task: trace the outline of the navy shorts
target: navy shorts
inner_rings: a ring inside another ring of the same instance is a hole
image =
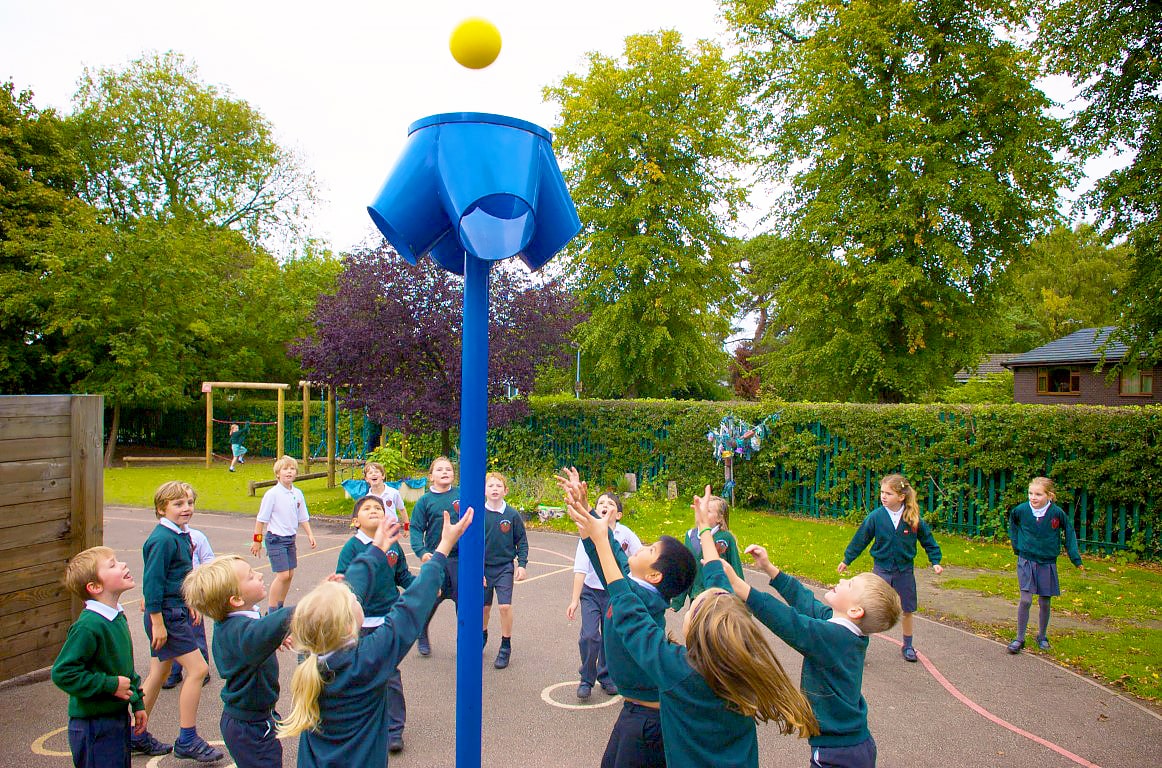
[[[918,602],[917,597],[917,587],[913,568],[908,568],[904,570],[888,570],[875,566],[872,570],[891,585],[897,592],[900,598],[902,611],[906,613],[912,613],[916,611]]]
[[[295,569],[297,564],[296,535],[282,536],[274,534],[267,534],[266,539],[267,554],[271,564],[272,572],[277,573]]]
[[[77,717],[69,718],[67,731],[70,749],[75,768],[129,768],[131,763],[130,740],[131,726],[126,703],[126,711],[116,715],[100,717]]]
[[[150,647],[151,655],[162,661],[166,661],[200,650],[188,607],[183,606],[177,607],[163,606],[161,613],[168,636],[166,643],[159,651]],[[142,617],[147,637],[152,644],[152,622],[150,613],[146,612]]]
[[[283,768],[283,753],[281,744],[276,736],[274,716],[256,720],[246,720],[235,718],[223,712],[220,719],[220,728],[226,747],[238,768]]]
[[[484,572],[485,580],[484,605],[488,606],[492,605],[494,590],[499,605],[512,605],[514,574],[515,569],[512,561],[499,566],[484,566]]]
[[[811,760],[809,764],[812,768],[875,768],[877,752],[874,739],[870,738],[858,744],[849,746],[826,747],[820,746],[811,748]]]
[[[1045,597],[1060,596],[1060,590],[1057,567],[1056,563],[1040,563],[1018,556],[1017,572],[1019,587],[1022,592],[1027,592]]]

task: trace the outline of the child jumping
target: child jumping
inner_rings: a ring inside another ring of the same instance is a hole
[[[746,549],[787,605],[758,590],[754,590],[741,578],[727,568],[732,589],[763,624],[804,657],[800,687],[809,700],[819,725],[819,733],[809,738],[812,766],[831,766],[835,768],[875,768],[877,747],[867,725],[867,703],[862,694],[862,678],[870,634],[889,630],[898,622],[902,610],[899,595],[883,578],[867,572],[841,581],[819,600],[796,579],[772,564],[764,548],[753,544]]]
[[[507,504],[504,499],[507,492],[507,481],[503,474],[489,471],[485,478],[485,544],[484,567],[485,588],[483,614],[483,644],[487,645],[490,615],[494,591],[499,605],[501,632],[501,644],[493,667],[503,669],[509,665],[511,653],[511,638],[514,620],[512,602],[514,581],[525,580],[529,552],[523,519],[518,511]]]
[[[459,518],[459,488],[454,487],[455,471],[449,458],[441,456],[433,460],[429,469],[429,490],[415,504],[412,511],[412,525],[410,531],[410,541],[413,552],[423,564],[431,558],[442,535],[441,520],[446,513],[454,523]],[[441,602],[450,599],[458,610],[458,546],[453,546],[448,556],[448,562],[438,600],[433,608],[432,615]],[[417,648],[421,656],[430,656],[431,652],[428,629],[432,617],[428,616],[418,639]]]
[[[125,614],[119,602],[121,595],[136,586],[126,563],[118,561],[112,549],[100,546],[81,551],[69,561],[63,579],[66,590],[84,602],[85,607],[69,630],[64,644],[53,665],[51,675],[54,684],[69,695],[68,738],[74,766],[78,768],[127,768],[131,765],[130,732],[143,742],[156,745],[151,755],[167,754],[173,748],[156,741],[146,730],[148,716],[145,710],[140,680],[134,669],[132,642]]]
[[[272,467],[278,483],[264,494],[257,517],[250,552],[257,557],[265,540],[272,571],[275,575],[269,590],[268,609],[274,610],[282,607],[290,588],[297,562],[296,535],[300,524],[306,534],[311,548],[316,548],[317,544],[310,525],[306,501],[301,491],[292,485],[298,470],[297,460],[285,454]]]
[[[685,768],[758,767],[757,721],[774,721],[782,733],[798,732],[800,736],[817,735],[818,726],[807,700],[789,679],[743,602],[727,590],[707,589],[694,602],[684,618],[685,647],[670,643],[621,573],[610,545],[606,518],[589,515],[587,499],[580,493],[569,493],[566,506],[582,537],[590,539],[597,551],[610,594],[610,620],[630,655],[659,689],[664,749],[667,765]],[[711,537],[707,509],[710,491],[708,486],[704,496],[695,498],[695,516],[708,562],[705,567],[707,579],[724,579]]]
[[[293,609],[285,608],[272,611],[263,617],[256,607],[267,595],[262,575],[241,557],[227,555],[195,568],[183,583],[183,593],[190,607],[216,622],[213,638],[213,656],[224,683],[220,694],[224,705],[219,725],[226,746],[238,768],[281,768],[283,763],[282,747],[275,735],[275,709],[279,696],[279,665],[275,653],[287,637]]]
[[[875,573],[886,581],[899,593],[903,611],[902,623],[903,640],[902,655],[908,662],[916,662],[918,657],[913,647],[913,614],[917,607],[917,590],[914,569],[918,543],[923,547],[935,573],[940,574],[944,568],[941,564],[942,554],[928,525],[921,519],[915,490],[902,474],[889,474],[882,479],[880,487],[880,505],[867,516],[851,540],[837,569],[841,575],[874,539],[871,550]]]
[[[580,666],[579,670],[580,680],[576,693],[578,699],[587,700],[591,695],[594,684],[598,684],[609,696],[618,695],[618,689],[610,677],[607,666],[603,638],[603,618],[607,613],[609,597],[602,581],[584,548],[583,541],[578,540],[574,565],[574,580],[571,598],[566,614],[570,622],[575,618],[578,608],[582,609],[579,640]],[[636,554],[642,547],[640,540],[627,526],[619,525],[623,510],[620,497],[613,493],[605,493],[598,498],[594,512],[604,520],[622,551],[628,556]]]
[[[365,597],[361,600],[364,616],[361,626],[361,636],[365,636],[384,623],[391,608],[398,598],[400,589],[407,589],[415,579],[408,567],[406,557],[399,543],[395,541],[386,552],[388,567],[378,569],[376,578]],[[347,541],[340,552],[335,573],[345,575],[352,562],[372,545],[376,534],[381,527],[397,524],[396,520],[388,517],[382,501],[377,497],[369,495],[357,500],[353,508],[352,524],[356,529],[352,538]],[[388,748],[391,753],[397,753],[404,748],[403,733],[406,722],[406,709],[401,674],[398,668],[387,680],[387,718]]]
[[[316,587],[297,604],[292,626],[295,647],[304,655],[292,678],[292,710],[279,726],[279,736],[299,736],[298,765],[302,768],[345,768],[349,766],[385,766],[388,760],[385,698],[387,694],[386,683],[417,637],[435,605],[451,551],[473,518],[473,510],[468,508],[456,524],[444,512],[441,539],[413,583],[394,604],[381,625],[361,637],[364,614],[358,595],[366,600],[381,570],[389,567],[386,553],[398,541],[399,525],[380,525],[371,546],[351,563],[346,574],[346,584],[327,581]]]
[[[1020,594],[1017,617],[1017,638],[1007,646],[1008,653],[1017,654],[1023,649],[1033,594],[1038,595],[1039,611],[1039,624],[1036,642],[1041,650],[1050,650],[1050,644],[1047,637],[1051,598],[1060,595],[1057,562],[1063,543],[1070,561],[1078,568],[1084,570],[1072,524],[1056,503],[1055,483],[1047,477],[1035,477],[1028,486],[1028,501],[1015,506],[1009,515],[1009,533],[1013,550],[1018,557],[1017,571]]]
[[[151,644],[150,671],[143,684],[143,701],[146,712],[151,713],[162,685],[170,673],[173,659],[180,661],[185,672],[179,695],[179,735],[173,746],[174,756],[193,759],[199,762],[215,762],[225,757],[222,752],[206,743],[196,731],[198,705],[208,668],[196,642],[194,622],[200,618],[188,608],[181,591],[183,581],[192,568],[192,546],[187,528],[193,512],[191,496],[185,484],[173,480],[160,486],[154,497],[155,513],[160,521],[143,545],[144,572],[142,588],[147,612],[144,618],[145,630]],[[136,739],[133,751],[144,752],[156,745]]]
[[[622,709],[610,735],[601,763],[601,768],[665,768],[664,741],[662,737],[659,691],[652,678],[633,660],[607,612],[603,625],[602,636],[610,677],[624,699]],[[666,627],[665,612],[675,596],[689,589],[695,570],[694,555],[680,542],[671,536],[662,536],[653,544],[641,548],[631,557],[627,557],[611,534],[610,546],[629,587],[640,600],[654,622],[663,631]],[[556,479],[567,496],[588,498],[588,489],[580,481],[575,469],[563,471]],[[581,540],[601,582],[606,585],[597,550],[589,539]]]
[[[729,506],[724,498],[712,495],[709,502],[708,518],[707,522],[711,530],[715,548],[719,557],[732,567],[741,578],[743,573],[739,546],[728,525]],[[702,576],[702,563],[703,555],[699,532],[693,528],[686,532],[685,545],[693,552],[696,569],[693,581],[689,589],[673,598],[671,607],[676,611],[680,611],[688,598],[692,601],[706,588]]]

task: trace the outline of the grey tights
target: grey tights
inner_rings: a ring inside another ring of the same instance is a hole
[[[1017,617],[1018,625],[1017,640],[1024,642],[1032,601],[1032,592],[1021,591]],[[1046,638],[1050,614],[1050,596],[1038,596],[1039,610],[1039,629],[1038,638]]]

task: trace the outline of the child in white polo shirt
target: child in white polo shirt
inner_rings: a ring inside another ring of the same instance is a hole
[[[268,610],[274,610],[282,607],[290,588],[297,562],[296,539],[297,529],[301,525],[313,550],[317,545],[311,529],[305,499],[301,491],[292,485],[297,473],[297,460],[286,454],[274,463],[274,474],[279,482],[264,494],[256,522],[251,550],[252,556],[258,556],[264,539],[274,575],[268,594]]]

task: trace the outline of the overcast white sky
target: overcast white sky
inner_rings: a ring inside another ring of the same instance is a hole
[[[404,143],[407,126],[418,118],[442,112],[479,111],[506,114],[552,128],[554,109],[542,101],[541,89],[582,68],[587,50],[619,55],[625,35],[665,28],[676,28],[689,40],[720,36],[715,0],[585,0],[571,4],[549,0],[333,0],[326,2],[251,0],[110,0],[0,0],[0,27],[5,33],[0,55],[0,80],[13,79],[18,89],[33,89],[37,106],[67,111],[83,68],[120,68],[146,51],[176,50],[198,64],[202,81],[224,87],[259,110],[272,122],[282,143],[299,151],[322,184],[323,203],[316,212],[314,233],[342,251],[373,233],[365,208],[384,181]],[[447,41],[456,23],[469,15],[486,17],[499,27],[504,42],[499,60],[485,70],[471,71],[453,62]]]
[[[109,0],[0,0],[0,28],[5,34],[0,55],[0,80],[12,78],[18,89],[32,88],[37,105],[68,112],[78,77],[85,68],[121,68],[146,51],[179,51],[197,64],[203,81],[226,88],[258,109],[272,122],[282,143],[297,150],[321,183],[323,200],[314,217],[313,233],[341,252],[374,233],[365,208],[390,171],[406,138],[407,125],[420,117],[449,111],[481,111],[512,115],[551,129],[555,110],[542,101],[541,89],[582,68],[586,51],[619,55],[625,35],[674,27],[691,43],[697,38],[723,38],[715,0],[457,0],[332,0],[328,2],[253,0]],[[483,16],[499,26],[504,44],[498,61],[480,72],[464,69],[453,61],[446,44],[456,22],[468,16]],[[1090,173],[1105,173],[1109,162],[1091,165]],[[1059,80],[1053,88],[1060,99],[1064,91]]]

